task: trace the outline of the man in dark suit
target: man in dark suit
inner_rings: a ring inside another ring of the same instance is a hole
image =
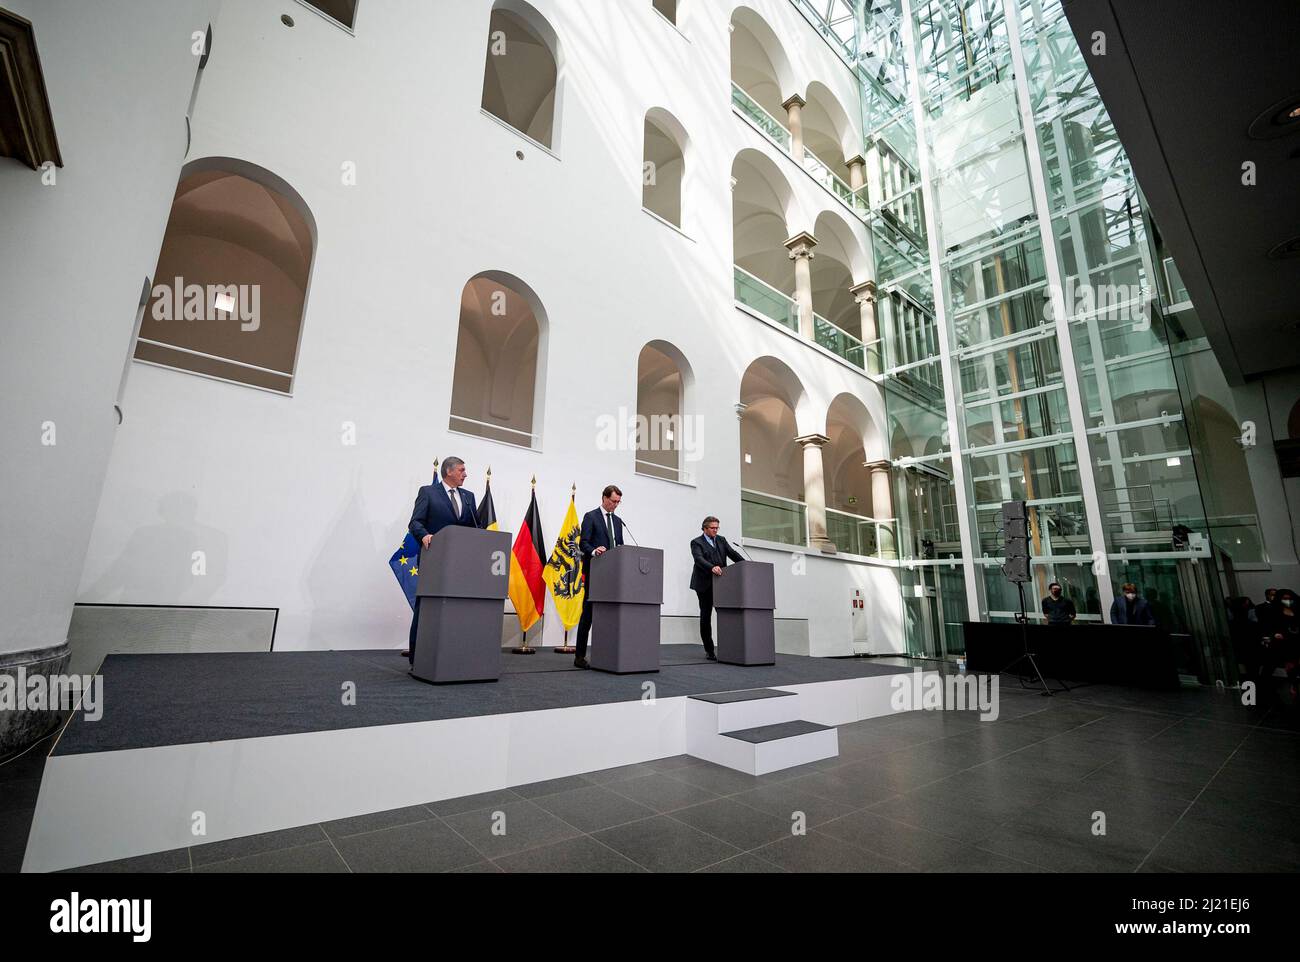
[[[614,513],[621,501],[622,492],[616,485],[610,484],[603,490],[601,507],[592,510],[583,516],[580,532],[580,548],[585,589],[582,612],[578,627],[574,666],[585,669],[589,667],[586,654],[592,619],[592,610],[590,596],[590,571],[591,559],[604,553],[612,547],[624,544],[622,522]]]
[[[1124,583],[1122,587],[1122,596],[1114,599],[1111,609],[1111,623],[1118,625],[1136,625],[1153,626],[1157,624],[1149,603],[1145,599],[1138,597],[1136,586],[1132,583]]]
[[[713,610],[713,579],[722,575],[728,560],[741,561],[746,560],[718,532],[720,523],[718,518],[709,515],[702,523],[703,534],[690,542],[693,561],[690,588],[696,592],[700,608],[700,632],[707,659],[716,661],[712,633],[711,618]]]
[[[462,488],[467,473],[464,461],[456,457],[448,457],[441,462],[441,482],[424,486],[419,489],[408,529],[424,548],[428,548],[435,534],[448,525],[478,526],[474,493]],[[409,635],[409,659],[413,666],[418,630],[419,610],[420,604],[417,598]]]

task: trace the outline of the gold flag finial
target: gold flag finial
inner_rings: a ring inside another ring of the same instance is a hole
[[[533,475],[531,479],[531,483],[534,488],[535,488],[537,481],[535,475]]]
[[[576,482],[571,483],[571,499],[576,499]]]
[[[492,474],[491,466],[489,465],[486,471],[486,477],[489,482]]]

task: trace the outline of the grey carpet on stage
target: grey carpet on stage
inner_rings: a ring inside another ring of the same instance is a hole
[[[829,659],[780,654],[775,666],[741,667],[706,661],[697,645],[665,645],[662,650],[661,672],[620,676],[572,668],[572,657],[541,650],[532,656],[503,653],[503,674],[498,682],[434,686],[409,677],[406,660],[395,651],[364,650],[248,653],[109,655],[103,663],[103,716],[95,722],[75,714],[52,754],[61,755],[279,735],[641,700],[645,681],[653,681],[658,698],[894,674],[900,669],[857,659]],[[345,704],[344,688],[355,691],[355,704]]]

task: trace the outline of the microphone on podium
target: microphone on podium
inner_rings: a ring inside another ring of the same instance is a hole
[[[635,546],[639,546],[639,542],[631,531],[630,526],[624,521],[620,519],[622,522],[622,526],[625,531],[630,535],[631,535]]]

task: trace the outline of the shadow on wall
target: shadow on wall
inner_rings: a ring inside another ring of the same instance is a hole
[[[157,502],[161,523],[138,528],[131,536],[124,550],[84,594],[97,601],[137,604],[202,605],[209,603],[226,580],[228,569],[228,536],[221,530],[197,522],[198,501],[189,492],[173,491],[163,495]]]
[[[400,533],[390,548],[387,541],[376,542],[363,507],[361,491],[361,471],[357,469],[338,509],[321,528],[322,533],[303,560],[308,562],[303,586],[307,597],[307,629],[298,639],[306,648],[319,649],[364,647],[358,643],[358,638],[374,634],[375,611],[406,610],[409,623],[409,609],[387,563],[392,551],[400,542]],[[332,626],[323,632],[318,626]]]

